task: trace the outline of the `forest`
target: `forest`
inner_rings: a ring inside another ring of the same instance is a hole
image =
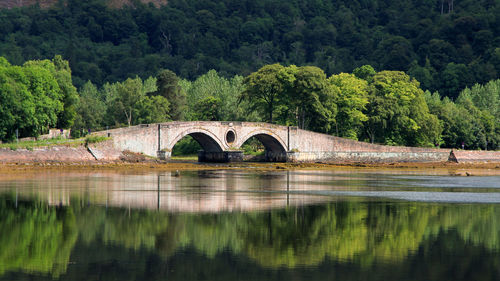
[[[268,0],[246,1],[221,0],[217,1],[173,0],[163,7],[131,0],[132,5],[112,9],[104,0],[81,1],[65,0],[48,7],[32,6],[0,10],[0,141],[12,141],[15,137],[38,136],[50,128],[72,128],[73,136],[77,137],[94,130],[173,120],[213,120],[262,121],[293,126],[357,140],[392,145],[458,147],[473,149],[498,149],[500,140],[500,1],[489,0],[481,1],[340,1],[272,1]]]
[[[160,69],[170,69],[184,79],[194,79],[213,69],[228,79],[236,74],[245,76],[268,64],[276,63],[301,66],[312,65],[320,67],[328,75],[349,72],[362,65],[371,65],[377,70],[393,70],[404,71],[419,81],[424,90],[437,91],[442,95],[455,99],[462,89],[498,78],[500,71],[500,2],[496,0],[406,0],[402,1],[388,0],[294,0],[170,0],[167,5],[159,7],[136,0],[120,9],[112,8],[106,0],[60,0],[48,9],[35,6],[0,10],[0,54],[13,64],[20,65],[26,61],[51,58],[58,54],[69,61],[77,89],[89,80],[99,86],[137,76],[143,79],[155,75]]]

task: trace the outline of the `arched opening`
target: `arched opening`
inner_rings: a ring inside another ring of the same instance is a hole
[[[194,138],[189,135],[187,135],[177,142],[174,146],[172,150],[171,157],[171,159],[176,160],[197,160],[198,151],[202,149],[200,145]]]
[[[219,144],[210,136],[206,134],[198,132],[194,132],[186,135],[176,142],[172,149],[171,158],[175,160],[198,160],[198,155],[200,150],[207,152],[221,152],[223,151]]]
[[[231,130],[227,132],[225,137],[226,139],[226,143],[230,144],[234,143],[234,142],[236,138],[234,131]]]
[[[249,138],[242,144],[240,148],[244,153],[244,158],[246,161],[259,162],[263,161],[274,162],[286,162],[286,150],[283,146],[277,139],[270,135],[263,133],[254,135]]]

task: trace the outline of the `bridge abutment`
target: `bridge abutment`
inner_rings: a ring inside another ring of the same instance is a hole
[[[169,151],[168,151],[161,150],[157,151],[157,158],[161,160],[166,160],[171,158],[171,152]]]
[[[198,153],[198,161],[201,162],[216,162],[220,163],[237,162],[242,162],[243,160],[243,151],[232,151],[212,152],[208,152],[201,150]]]
[[[288,162],[289,160],[288,153],[286,152],[280,152],[266,151],[265,154],[265,161],[268,162]]]

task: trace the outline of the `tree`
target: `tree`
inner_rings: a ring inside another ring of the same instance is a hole
[[[169,114],[172,120],[182,120],[184,116],[185,109],[186,103],[186,95],[182,88],[179,84],[179,79],[175,73],[169,70],[163,70],[158,73],[157,78],[157,92],[153,95],[159,95],[165,97],[170,104]]]
[[[449,63],[441,73],[440,76],[441,86],[440,84],[441,92],[440,93],[453,99],[457,98],[461,90],[465,88],[472,80],[472,77],[470,77],[470,73],[465,65],[461,64]]]
[[[402,71],[407,70],[410,64],[413,60],[415,56],[411,42],[405,38],[401,36],[390,36],[389,38],[381,41],[377,48],[375,52],[375,56],[377,57],[377,61],[386,69],[394,70],[398,70]]]
[[[143,87],[141,78],[137,78],[133,79],[130,78],[121,83],[117,83],[109,86],[111,96],[109,97],[110,103],[108,106],[108,111],[110,111],[115,122],[117,124],[123,123],[123,121],[130,126],[132,125],[133,117],[135,117],[134,113],[134,108],[138,102],[144,98],[144,94],[142,91]]]
[[[267,65],[261,68],[256,72],[252,73],[243,80],[244,90],[240,96],[240,101],[247,101],[251,104],[250,111],[256,110],[262,113],[263,116],[266,116],[265,120],[270,123],[273,123],[273,116],[285,93],[286,89],[286,85],[283,81],[283,76],[288,76],[283,66],[279,64],[273,64],[271,65]]]
[[[430,114],[424,98],[424,93],[419,87],[419,83],[402,72],[396,71],[383,71],[378,73],[374,77],[374,81],[370,86],[370,90],[369,103],[367,107],[367,111],[368,119],[365,128],[365,132],[372,142],[379,141],[386,144],[399,145],[416,145],[420,146],[427,145],[431,146],[438,142],[441,129],[436,117]]]
[[[183,79],[179,84],[180,84],[186,94],[187,100],[189,100],[188,109],[186,115],[186,120],[198,120],[200,117],[198,113],[199,108],[196,108],[196,105],[203,100],[212,97],[218,100],[217,116],[218,120],[224,121],[245,120],[252,120],[253,116],[244,113],[244,109],[247,107],[246,102],[238,104],[238,97],[243,90],[243,77],[237,75],[230,79],[221,76],[215,70],[211,70],[199,77],[192,82]]]
[[[62,92],[63,111],[58,115],[58,119],[57,128],[67,128],[71,127],[74,121],[76,114],[76,105],[78,101],[78,94],[76,89],[73,84],[71,74],[71,70],[68,61],[62,59],[61,55],[56,55],[52,60],[55,67],[53,74]]]
[[[362,66],[357,68],[353,70],[353,75],[354,75],[358,78],[362,79],[370,83],[373,82],[373,76],[377,73],[371,65],[364,65]]]
[[[321,69],[311,66],[299,67],[295,70],[289,72],[293,74],[291,93],[291,101],[289,107],[296,109],[297,123],[298,128],[313,130],[328,133],[335,122],[335,117],[337,113],[337,105],[334,103],[339,92],[329,84],[325,74]]]
[[[72,84],[69,69],[65,63],[57,55],[54,61],[45,60],[37,61],[28,61],[24,63],[22,67],[12,66],[4,59],[0,59],[0,74],[2,78],[0,82],[2,86],[2,107],[4,127],[0,133],[0,139],[9,139],[13,138],[15,130],[18,130],[20,136],[37,136],[57,124],[69,124],[73,122],[74,117],[76,113],[74,104],[77,100],[76,90]]]
[[[424,90],[431,90],[435,88],[434,85],[434,77],[436,73],[436,72],[432,66],[430,65],[430,61],[427,59],[424,67],[420,66],[416,61],[413,62],[410,68],[407,73],[412,77],[419,81],[421,86]]]
[[[25,136],[32,133],[29,129],[35,122],[34,116],[35,110],[35,101],[28,89],[28,81],[21,67],[16,66],[12,66],[2,57],[0,57],[0,140],[10,140],[14,138],[17,129],[21,136]]]
[[[79,92],[80,97],[76,107],[77,107],[77,117],[75,121],[73,129],[79,130],[77,129],[90,129],[95,130],[103,128],[105,126],[104,119],[107,108],[100,91],[97,88],[91,81],[89,81],[83,85]]]
[[[362,130],[363,122],[367,121],[369,118],[365,115],[364,111],[368,102],[368,85],[367,81],[359,78],[352,74],[341,73],[341,74],[331,76],[328,81],[339,89],[336,101],[338,110],[336,118],[336,135],[353,139],[357,139]]]
[[[148,123],[165,122],[171,120],[169,113],[170,109],[170,103],[165,97],[158,95],[154,95],[156,90],[155,79],[150,77],[143,82],[141,78],[137,77],[133,79],[129,78],[123,82],[118,82],[111,84],[105,84],[102,90],[103,94],[101,95],[106,97],[108,123],[109,122],[119,125],[125,123],[129,126],[144,123]],[[146,95],[149,93],[151,96]]]
[[[58,116],[64,109],[63,97],[64,97],[60,87],[52,73],[55,71],[55,65],[50,61],[45,60],[41,61],[28,61],[23,66],[23,70],[26,76],[28,84],[27,85],[28,90],[33,97],[35,108],[33,123],[28,128],[28,134],[32,136],[37,136],[42,133],[48,131],[49,128],[56,126]]]
[[[472,135],[468,141],[469,148],[482,148],[487,150],[489,145],[493,144],[494,148],[497,144],[498,140],[495,133],[495,117],[489,112],[485,110],[482,110],[475,106],[469,91],[463,91],[457,99],[456,104],[462,107],[467,111],[467,115],[470,121],[471,125],[470,132],[467,132]]]
[[[145,96],[134,106],[135,120],[134,124],[146,124],[155,123],[166,122],[171,120],[169,114],[168,115],[170,105],[167,99],[162,96],[153,96],[149,97]]]
[[[213,121],[221,120],[221,111],[220,113],[222,101],[218,98],[211,96],[209,96],[202,99],[195,103],[194,107],[194,117],[196,120]]]

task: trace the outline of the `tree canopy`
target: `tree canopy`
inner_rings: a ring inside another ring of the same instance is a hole
[[[0,58],[0,140],[7,140],[15,138],[17,130],[19,136],[37,136],[47,131],[51,127],[55,127],[59,124],[60,128],[66,128],[71,125],[76,115],[75,106],[78,100],[78,94],[71,80],[71,73],[65,61],[61,60],[61,56],[57,56],[52,60],[28,61],[21,66],[13,66],[3,58]]]
[[[24,61],[51,58],[58,53],[70,63],[76,87],[80,87],[89,80],[100,87],[106,82],[113,83],[137,76],[143,79],[156,75],[161,69],[170,69],[181,78],[193,80],[213,69],[227,78],[237,75],[245,76],[268,64],[295,65],[299,66],[314,65],[324,70],[327,75],[351,72],[358,67],[370,64],[376,69],[404,71],[421,82],[423,90],[438,91],[443,95],[456,100],[460,91],[477,83],[484,84],[500,76],[500,17],[500,5],[497,1],[485,0],[475,1],[469,0],[455,1],[452,9],[442,9],[443,1],[417,1],[307,0],[303,1],[267,0],[244,1],[236,0],[171,0],[161,7],[143,3],[149,1],[135,1],[116,9],[108,0],[93,0],[89,1],[63,0],[49,7],[35,6],[0,10],[0,53],[15,65],[21,65]]]

